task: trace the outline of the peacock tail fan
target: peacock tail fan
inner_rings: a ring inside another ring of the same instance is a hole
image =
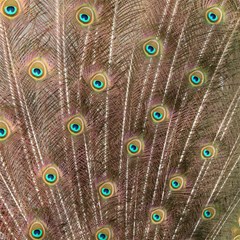
[[[52,240],[125,240],[240,240],[240,2],[236,0],[55,0],[0,0],[0,240],[11,240],[45,239]]]

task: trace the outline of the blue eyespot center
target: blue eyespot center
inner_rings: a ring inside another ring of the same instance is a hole
[[[16,14],[17,12],[17,7],[13,6],[6,6],[4,9],[5,13],[10,16],[12,16]]]
[[[78,124],[73,123],[73,124],[70,125],[70,128],[72,132],[76,133],[80,132],[81,128],[82,127]]]
[[[151,55],[155,54],[157,50],[156,51],[156,47],[155,49],[152,45],[146,45],[145,50],[146,48],[147,53]]]
[[[161,120],[163,118],[163,114],[162,114],[159,112],[155,111],[153,114],[154,119],[159,120]]]
[[[89,23],[91,19],[92,18],[88,15],[86,14],[82,14],[81,12],[79,19],[80,17],[80,21],[84,23]]]
[[[161,220],[161,216],[160,215],[155,213],[154,215],[153,213],[153,219],[155,222],[159,222]]]
[[[201,81],[202,80],[198,77],[194,75],[191,77],[191,79],[193,84],[199,84]]]
[[[31,72],[32,72],[33,76],[37,77],[38,78],[42,76],[43,74],[43,73],[42,69],[38,68],[33,68]]]
[[[98,80],[94,80],[93,84],[95,88],[99,89],[103,88],[104,85],[102,81]]]
[[[107,188],[102,188],[102,190],[101,191],[104,196],[109,196],[111,194],[111,190]]]
[[[211,22],[215,22],[218,21],[218,17],[215,13],[211,12],[209,12],[208,15],[208,17]]]
[[[177,189],[178,188],[180,187],[180,183],[178,181],[174,180],[173,180],[171,184],[173,188]]]
[[[209,150],[205,149],[203,152],[204,156],[207,157],[211,157],[211,154]]]
[[[34,238],[38,238],[37,239],[42,237],[43,233],[44,232],[40,229],[34,229],[36,230],[32,230],[32,235]]]
[[[135,145],[134,144],[130,144],[129,149],[132,153],[134,153],[138,152],[139,148]]]
[[[98,235],[98,239],[101,240],[107,240],[108,239],[107,235],[103,233],[99,233]]]
[[[0,128],[0,138],[2,138],[6,137],[7,133],[7,130],[3,128]]]
[[[46,174],[46,181],[51,182],[49,183],[54,183],[55,182],[57,178],[56,175],[52,174]]]
[[[207,218],[210,218],[212,215],[210,211],[209,210],[205,210],[204,212],[204,216]]]

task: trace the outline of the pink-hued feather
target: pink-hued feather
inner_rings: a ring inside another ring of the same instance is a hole
[[[240,2],[236,0],[87,0],[1,0],[0,5],[0,219],[0,240],[41,239],[102,240],[113,239],[138,240],[167,240],[240,239],[240,71]],[[192,75],[196,76],[200,72],[202,79],[201,84],[190,83]],[[92,85],[98,80],[105,85],[102,89]],[[173,178],[182,186],[174,190]],[[163,119],[159,120],[153,117],[157,110]],[[153,213],[159,214],[161,221],[154,221]],[[204,215],[206,208],[212,215],[209,219]],[[89,15],[90,22],[81,21],[80,14],[86,20]],[[46,180],[47,176],[57,178],[51,182]],[[208,158],[204,154],[206,149],[212,156]],[[109,189],[110,196],[104,195]]]

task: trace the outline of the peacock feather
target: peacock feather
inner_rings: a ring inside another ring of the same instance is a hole
[[[240,0],[24,0],[0,0],[0,240],[115,240],[240,240]]]

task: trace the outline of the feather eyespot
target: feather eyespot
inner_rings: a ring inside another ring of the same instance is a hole
[[[3,3],[2,7],[2,11],[4,15],[10,19],[12,19],[18,16],[19,15],[21,10],[19,2],[16,0],[7,0]]]
[[[100,229],[96,232],[95,237],[95,239],[98,240],[110,240],[112,237],[112,232],[110,228],[106,227]]]
[[[213,24],[218,24],[222,22],[224,15],[223,11],[218,7],[212,7],[208,9],[205,14],[205,17],[208,23]]]
[[[9,126],[8,123],[2,120],[0,120],[0,141],[4,141],[11,135],[11,131]]]
[[[96,19],[96,16],[95,11],[92,7],[85,5],[79,8],[77,12],[76,17],[78,21],[82,27],[87,27],[93,24]]]
[[[115,187],[113,183],[111,182],[107,182],[103,183],[101,186],[100,184],[99,190],[100,196],[104,199],[108,199],[112,197],[114,195],[115,191]]]
[[[47,68],[45,64],[42,60],[36,60],[34,61],[30,64],[28,72],[31,77],[35,80],[38,81],[45,79],[45,78],[47,74]]]
[[[210,220],[214,218],[216,213],[216,212],[215,208],[211,207],[206,207],[208,208],[204,208],[202,212],[202,218],[205,220]]]
[[[161,209],[156,209],[152,211],[151,214],[151,222],[154,224],[159,224],[163,222],[165,218],[165,212]]]
[[[60,176],[58,168],[54,166],[48,166],[43,172],[42,176],[43,180],[47,185],[52,186],[57,184],[59,180],[59,174]]]
[[[151,112],[151,118],[153,122],[158,123],[163,122],[168,116],[168,111],[165,107],[159,106],[157,106],[153,108]]]
[[[154,57],[158,55],[161,51],[161,44],[159,40],[153,39],[151,39],[147,41],[143,44],[143,50],[146,56],[149,57]]]
[[[132,156],[136,156],[140,154],[143,150],[143,142],[140,140],[136,138],[131,140],[127,143],[127,149],[128,153]]]
[[[216,153],[216,150],[213,146],[209,145],[204,147],[201,149],[201,157],[204,159],[209,159],[214,157]]]
[[[196,70],[192,71],[189,75],[189,80],[190,84],[194,87],[198,87],[202,85],[204,84],[202,83],[204,83],[206,79],[205,78],[205,74],[200,70]]]
[[[178,191],[182,189],[184,185],[185,182],[184,181],[183,177],[179,176],[177,176],[172,178],[171,178],[169,183],[170,187],[171,190],[174,191]]]
[[[71,134],[76,136],[82,134],[84,130],[84,121],[82,117],[81,116],[77,116],[73,118],[68,122],[67,127],[68,130]]]
[[[94,75],[90,80],[90,85],[92,89],[96,92],[102,92],[107,88],[108,80],[107,76],[103,73],[98,73]]]
[[[44,224],[40,221],[34,221],[31,225],[29,229],[29,235],[32,240],[36,240],[36,239],[40,240],[44,238],[45,236],[45,232],[46,234]]]

